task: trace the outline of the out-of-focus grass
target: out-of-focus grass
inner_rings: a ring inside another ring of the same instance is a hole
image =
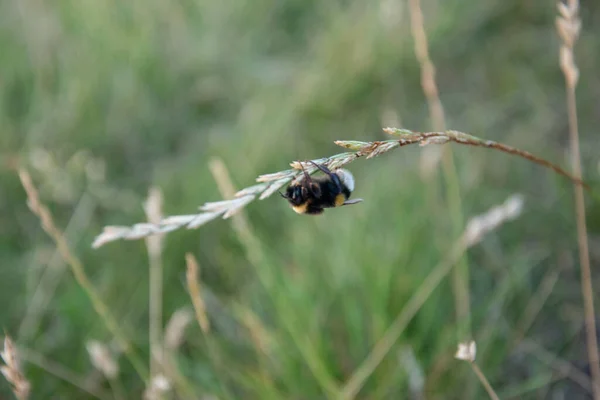
[[[54,249],[27,208],[15,172],[6,167],[15,162],[28,166],[60,225],[67,228],[69,241],[133,344],[148,355],[148,262],[143,242],[115,243],[93,252],[89,244],[104,225],[143,221],[142,201],[151,183],[163,188],[166,214],[189,213],[204,201],[220,199],[207,165],[210,155],[223,158],[239,188],[259,174],[283,169],[288,161],[333,154],[335,139],[373,140],[383,137],[379,127],[393,124],[394,112],[406,127],[423,130],[429,125],[404,2],[310,2],[294,0],[221,3],[206,1],[59,2],[53,5],[24,0],[0,3],[0,142],[3,166],[0,175],[0,255],[0,324],[21,346],[31,348],[86,378],[94,375],[84,346],[88,339],[112,340],[84,295],[59,260],[48,264]],[[275,197],[253,204],[246,212],[261,244],[262,263],[252,263],[228,222],[216,221],[196,231],[174,233],[166,237],[164,293],[165,319],[190,301],[185,291],[185,252],[193,252],[202,266],[203,285],[213,294],[206,302],[214,329],[205,342],[198,327],[190,328],[176,361],[197,394],[213,393],[220,398],[323,398],[351,375],[434,265],[443,258],[451,228],[447,209],[427,209],[426,189],[418,175],[418,149],[405,149],[374,160],[352,163],[362,205],[330,211],[320,218],[299,217]],[[561,278],[527,335],[581,368],[586,360],[580,333],[583,318],[577,274],[570,261],[576,249],[569,183],[527,162],[484,150],[455,148],[466,217],[479,213],[519,190],[526,196],[526,213],[470,251],[473,332],[478,343],[478,363],[499,393],[515,391],[534,381],[533,393],[551,369],[531,355],[520,353],[509,346],[524,310],[548,270],[562,268]],[[483,4],[454,0],[450,2],[423,2],[425,18],[449,127],[508,143],[566,164],[563,81],[557,64],[554,5],[509,1]],[[447,283],[433,294],[360,394],[360,398],[407,398],[408,376],[399,356],[401,349],[411,348],[424,375],[427,398],[480,398],[485,393],[476,385],[465,395],[466,382],[475,380],[466,366],[451,359],[457,342],[451,289]],[[577,49],[582,82],[578,91],[583,165],[597,164],[598,95],[600,91],[598,41],[591,27],[598,25],[600,10],[592,3],[583,5],[583,33]],[[33,384],[34,398],[85,398],[78,389],[29,364],[24,371]],[[249,309],[260,320],[267,353],[257,349],[242,320]],[[129,395],[138,398],[144,386],[123,358],[121,379]],[[592,265],[598,262],[598,203],[590,204]],[[50,294],[51,282],[43,273],[58,277],[57,290],[35,310],[30,309],[36,288]],[[25,315],[40,315],[28,328],[19,330]],[[573,385],[564,379],[549,390],[562,391]],[[1,380],[0,394],[5,395],[8,386]]]

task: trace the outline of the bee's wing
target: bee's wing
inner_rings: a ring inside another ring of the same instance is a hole
[[[359,203],[365,200],[358,198],[360,199],[354,199],[345,201],[343,204],[344,205],[350,205]]]

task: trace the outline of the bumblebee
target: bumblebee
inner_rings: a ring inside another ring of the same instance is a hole
[[[301,164],[303,175],[301,179],[294,180],[287,188],[285,193],[278,193],[289,202],[293,210],[299,214],[318,215],[323,213],[325,208],[329,208],[360,203],[363,199],[348,200],[354,188],[354,179],[352,174],[348,171],[343,169],[339,169],[332,172],[327,167],[311,162],[316,167],[326,175],[322,177],[313,178],[309,175]]]

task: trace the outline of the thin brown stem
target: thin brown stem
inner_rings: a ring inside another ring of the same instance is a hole
[[[556,21],[558,33],[562,42],[560,49],[559,63],[565,79],[571,155],[571,166],[574,176],[579,180],[582,175],[581,160],[579,140],[577,109],[575,92],[579,76],[579,71],[575,61],[574,46],[577,41],[581,27],[581,21],[579,17],[579,0],[569,0],[567,5],[559,1],[558,8],[560,15]],[[581,186],[575,185],[574,190],[578,245],[581,274],[581,289],[583,298],[588,356],[593,384],[594,398],[600,400],[600,358],[598,347],[593,294],[592,279],[589,256],[584,195]]]
[[[487,392],[489,396],[492,400],[499,400],[498,396],[495,392],[491,385],[481,370],[475,362],[475,361],[471,362],[470,363],[471,367],[484,387]]]
[[[581,271],[581,284],[584,306],[586,332],[588,356],[594,388],[594,397],[596,400],[600,399],[600,364],[594,306],[592,279],[588,246],[588,242],[586,222],[586,215],[583,190],[580,186],[576,185],[574,187],[578,245]],[[579,178],[581,175],[581,166],[579,144],[575,89],[574,87],[567,87],[567,98],[572,155],[572,166],[575,176]]]
[[[434,130],[441,131],[446,130],[446,121],[444,109],[441,101],[435,75],[435,67],[429,54],[428,42],[420,0],[409,0],[409,6],[412,32],[416,57],[421,67],[421,86],[427,100],[431,124]],[[428,170],[432,170],[438,162],[441,151],[442,168],[446,189],[446,199],[452,224],[453,238],[458,238],[463,230],[464,220],[458,175],[454,160],[452,148],[448,146],[425,148],[421,156],[422,172],[429,176]],[[466,340],[471,337],[469,277],[469,272],[467,256],[463,255],[453,272],[452,283],[458,329],[458,340]]]

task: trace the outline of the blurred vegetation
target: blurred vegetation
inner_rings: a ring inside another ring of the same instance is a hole
[[[189,214],[206,201],[221,199],[207,164],[211,156],[223,159],[238,189],[250,185],[259,174],[285,169],[290,161],[339,153],[335,139],[377,140],[385,137],[380,127],[391,125],[426,131],[431,126],[415,59],[406,2],[397,0],[357,1],[160,1],[156,0],[40,2],[21,0],[0,2],[0,146],[2,156],[0,210],[0,325],[22,348],[51,360],[110,394],[110,386],[94,372],[84,345],[89,340],[113,341],[27,205],[13,165],[26,165],[91,278],[138,351],[148,359],[148,259],[144,242],[118,242],[94,251],[89,245],[105,225],[126,225],[145,220],[142,206],[151,185],[164,192],[166,214]],[[168,234],[163,255],[165,323],[177,309],[191,306],[185,284],[185,252],[192,252],[199,260],[212,330],[205,339],[197,325],[191,324],[175,357],[177,366],[195,394],[228,399],[325,399],[327,385],[342,385],[357,368],[431,270],[449,252],[452,230],[440,179],[426,182],[419,175],[419,148],[405,148],[373,160],[360,160],[349,166],[357,180],[356,196],[366,199],[361,205],[333,210],[318,218],[298,216],[277,196],[251,205],[245,212],[260,243],[260,262],[252,262],[229,221],[216,221],[198,230]],[[571,185],[547,170],[501,153],[454,146],[466,218],[481,213],[519,191],[526,199],[525,215],[501,228],[469,253],[473,335],[478,344],[477,362],[502,398],[542,398],[557,392],[585,399],[585,392],[534,354],[513,345],[524,313],[547,276],[560,276],[525,337],[586,372],[586,361]],[[423,13],[449,127],[525,149],[567,166],[568,162],[564,84],[559,65],[554,2],[530,1],[477,2],[456,0],[423,2]],[[423,374],[425,398],[461,399],[487,396],[467,364],[451,359],[458,341],[451,285],[446,281],[429,299],[359,394],[360,399],[398,399],[411,398],[409,377]],[[583,32],[575,51],[581,74],[578,97],[583,163],[587,178],[598,186],[600,103],[599,3],[588,1],[582,3]],[[25,371],[33,386],[33,398],[86,398],[90,395],[34,364],[26,362]],[[600,262],[600,204],[588,202],[592,267]],[[140,398],[145,386],[123,356],[119,378],[128,398]],[[260,350],[243,321],[254,314],[267,344]],[[0,379],[0,398],[10,396],[6,382]],[[417,361],[407,366],[406,351]]]

